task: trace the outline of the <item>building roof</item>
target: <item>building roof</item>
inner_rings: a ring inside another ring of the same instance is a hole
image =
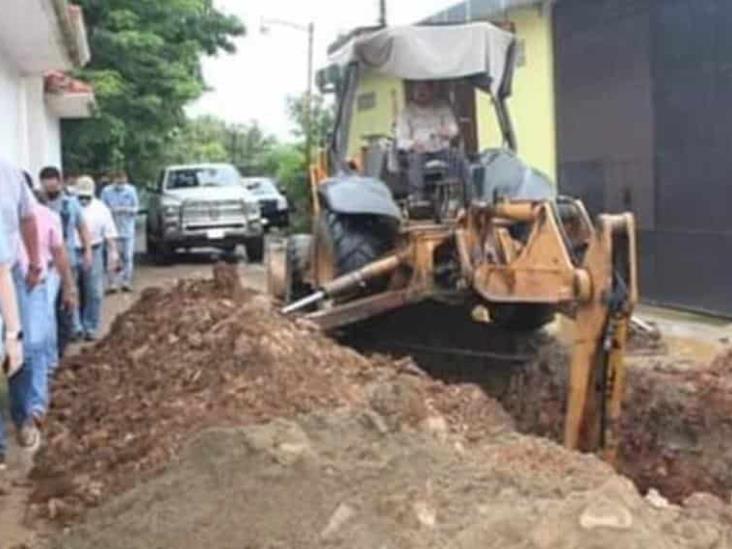
[[[545,6],[553,4],[557,0],[463,0],[448,8],[440,11],[424,20],[423,23],[431,24],[450,23],[457,23],[475,20],[492,18],[503,14],[509,10],[522,7],[537,6]]]
[[[507,75],[511,48],[514,41],[513,35],[487,22],[477,22],[464,24],[431,26],[423,25],[388,27],[358,35],[330,55],[330,62],[340,66],[346,66],[355,63],[395,77],[411,80],[453,79],[474,76],[488,79],[493,92],[497,93]]]
[[[21,74],[42,74],[47,71],[59,69],[66,70],[84,65],[89,61],[90,53],[81,9],[65,0],[2,0],[2,17],[0,17],[0,51],[5,59],[15,66]]]

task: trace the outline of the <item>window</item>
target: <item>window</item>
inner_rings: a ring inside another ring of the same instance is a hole
[[[358,111],[365,111],[374,109],[376,106],[376,92],[367,92],[359,95],[357,99],[357,107]]]
[[[192,188],[202,186],[226,186],[239,184],[240,179],[238,173],[234,167],[222,166],[224,167],[207,167],[185,168],[173,170],[169,171],[166,187],[168,190],[177,189]]]

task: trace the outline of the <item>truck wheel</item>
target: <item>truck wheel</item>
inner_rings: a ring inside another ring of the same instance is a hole
[[[260,263],[262,262],[264,253],[264,237],[260,237],[252,239],[246,241],[245,245],[247,256],[247,261],[251,263],[253,262]]]
[[[555,314],[555,309],[552,305],[516,303],[517,304],[494,304],[490,308],[491,321],[499,327],[511,330],[524,331],[532,331],[537,330],[549,323],[553,321]]]
[[[157,249],[154,259],[158,265],[169,266],[175,262],[176,254],[175,250],[168,244],[164,242],[160,242],[156,245]]]
[[[321,214],[318,225],[318,245],[323,247],[318,251],[319,261],[330,262],[333,276],[340,276],[354,271],[377,259],[393,248],[396,231],[394,224],[383,218],[371,215],[344,215],[326,211]],[[376,287],[380,286],[379,281],[375,281],[369,286]]]

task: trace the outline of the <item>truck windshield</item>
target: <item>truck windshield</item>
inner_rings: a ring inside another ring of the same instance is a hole
[[[231,167],[203,167],[199,168],[186,168],[169,171],[166,187],[168,190],[210,186],[224,186],[237,185],[239,181],[239,175],[235,168]]]

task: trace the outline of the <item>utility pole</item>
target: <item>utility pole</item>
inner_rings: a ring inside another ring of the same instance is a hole
[[[379,0],[379,25],[383,27],[387,27],[387,7],[386,0]]]
[[[308,51],[307,84],[305,114],[306,144],[306,160],[308,171],[312,163],[313,135],[313,96],[314,44],[314,23],[310,22],[307,27],[308,33]]]

